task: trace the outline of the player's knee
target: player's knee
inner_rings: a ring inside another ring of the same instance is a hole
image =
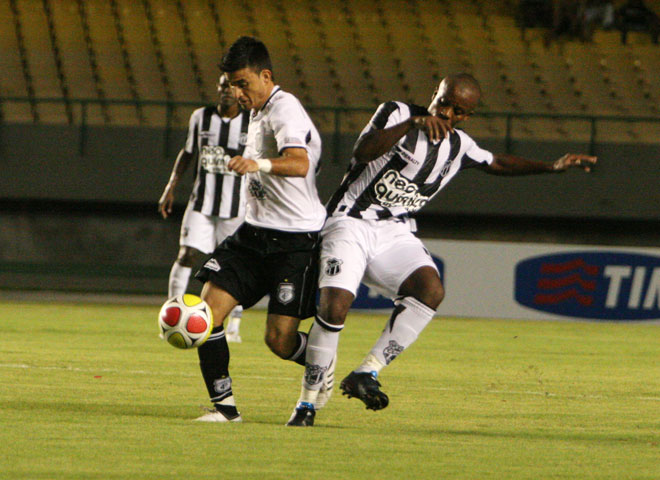
[[[437,282],[436,284],[430,285],[419,293],[416,298],[429,307],[434,310],[438,308],[444,298],[445,293],[441,282]]]
[[[264,339],[266,344],[273,353],[279,357],[284,359],[289,357],[291,354],[291,348],[288,344],[287,339],[282,336],[279,332],[273,331],[267,331]]]
[[[422,267],[416,271],[404,281],[399,290],[399,295],[404,296],[409,296],[415,298],[430,308],[436,310],[444,298],[444,289],[439,276],[436,270],[429,267]]]
[[[354,298],[352,294],[346,290],[331,287],[327,288],[322,288],[321,291],[318,315],[323,321],[333,325],[343,325]]]

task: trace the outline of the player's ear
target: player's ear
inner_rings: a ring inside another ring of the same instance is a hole
[[[263,81],[268,82],[272,81],[273,76],[272,75],[272,71],[268,69],[265,69],[261,70],[259,75]]]

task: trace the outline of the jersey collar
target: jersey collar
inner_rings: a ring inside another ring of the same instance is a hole
[[[270,95],[266,101],[259,110],[252,109],[252,116],[253,118],[257,116],[260,113],[264,111],[271,100],[276,93],[281,90],[280,86],[279,85],[275,85],[272,90]]]

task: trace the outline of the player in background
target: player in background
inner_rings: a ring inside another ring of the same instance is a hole
[[[432,318],[444,295],[443,285],[431,256],[414,233],[414,222],[408,217],[419,210],[462,169],[475,168],[494,175],[524,175],[562,172],[575,166],[589,171],[596,162],[596,157],[578,154],[568,154],[551,163],[529,160],[515,156],[495,154],[482,149],[463,131],[454,127],[468,119],[477,106],[481,95],[479,83],[469,74],[458,74],[445,77],[439,85],[428,108],[392,101],[381,104],[356,141],[350,166],[340,186],[327,205],[328,218],[322,232],[319,285],[320,289],[319,311],[309,334],[302,392],[288,426],[312,426],[315,418],[315,404],[324,373],[329,369],[337,349],[339,336],[361,280],[394,299],[395,307],[380,337],[362,363],[340,383],[343,394],[361,399],[368,409],[378,410],[387,407],[389,400],[377,379],[379,372],[413,343]]]
[[[171,269],[168,287],[168,298],[185,293],[187,289],[192,268],[200,263],[203,257],[211,253],[219,243],[234,232],[243,221],[245,213],[245,197],[244,178],[227,169],[226,164],[231,157],[242,154],[245,146],[249,116],[249,112],[242,110],[232,93],[227,76],[222,74],[217,84],[218,106],[200,108],[194,111],[190,118],[186,143],[176,158],[170,178],[159,201],[158,208],[164,219],[171,214],[177,184],[195,158],[197,162],[194,185],[182,220],[178,256]],[[240,323],[243,307],[238,306],[231,311],[226,340],[240,342]]]
[[[202,374],[214,409],[196,420],[210,422],[240,421],[241,417],[236,407],[229,370],[229,352],[223,330],[223,320],[236,305],[252,306],[266,294],[270,295],[266,324],[265,342],[278,357],[305,365],[307,334],[298,331],[299,321],[315,315],[318,268],[318,236],[327,214],[318,197],[315,179],[321,156],[321,137],[298,99],[274,83],[273,69],[267,48],[262,42],[250,37],[240,37],[229,49],[220,64],[221,70],[226,73],[235,97],[243,108],[250,111],[247,145],[243,154],[234,156],[227,165],[230,170],[244,176],[248,184],[246,220],[235,233],[218,246],[196,275],[204,284],[201,296],[212,308],[214,319],[214,328],[207,342],[198,348]]]

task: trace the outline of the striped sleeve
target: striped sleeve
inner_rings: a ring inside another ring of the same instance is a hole
[[[192,154],[197,146],[197,141],[199,133],[199,118],[203,109],[197,109],[192,113],[190,117],[188,131],[184,149],[186,153]]]
[[[399,123],[402,121],[401,105],[395,101],[390,101],[380,105],[371,119],[369,123],[370,128],[375,129],[382,129],[390,127]]]

